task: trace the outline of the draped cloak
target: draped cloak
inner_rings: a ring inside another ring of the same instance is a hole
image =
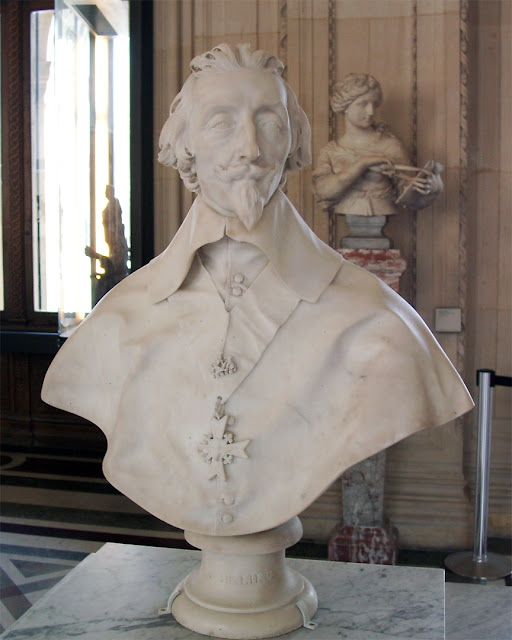
[[[105,476],[115,487],[155,516],[177,527],[205,534],[228,535],[246,534],[275,527],[303,511],[347,468],[423,428],[445,424],[474,406],[462,380],[419,315],[403,299],[374,276],[343,259],[314,235],[281,191],[273,195],[255,229],[247,231],[238,218],[227,218],[213,212],[199,195],[170,246],[154,260],[125,279],[103,298],[59,351],[47,374],[41,395],[46,402],[86,418],[100,427],[109,440],[103,467]],[[229,313],[198,253],[199,248],[225,237],[253,244],[268,257],[268,263]],[[236,372],[215,378],[210,367],[221,354],[234,358]]]

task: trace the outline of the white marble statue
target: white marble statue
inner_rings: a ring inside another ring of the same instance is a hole
[[[109,444],[104,463],[105,476],[115,487],[162,520],[200,536],[242,536],[279,527],[304,510],[349,466],[419,430],[445,423],[472,408],[472,400],[459,376],[416,311],[373,275],[347,262],[312,233],[280,188],[288,172],[310,163],[310,126],[293,92],[281,76],[283,66],[271,53],[223,44],[192,60],[192,73],[173,102],[161,136],[160,162],[177,167],[186,185],[198,195],[175,238],[163,253],[119,284],[103,298],[59,352],[46,375],[42,394],[44,401],[93,421],[104,431]],[[259,582],[260,573],[220,579],[225,588]],[[261,581],[272,580],[276,572],[261,572]]]
[[[345,261],[312,233],[279,188],[288,171],[309,162],[309,125],[293,93],[280,75],[283,66],[271,54],[223,45],[192,60],[192,74],[173,103],[161,137],[160,161],[177,167],[184,180],[198,195],[185,221],[169,247],[153,261],[121,282],[91,313],[62,348],[49,369],[43,388],[43,400],[93,421],[107,434],[109,447],[104,465],[107,478],[119,489],[165,522],[200,533],[245,534],[274,527],[305,509],[346,468],[419,429],[444,424],[473,406],[463,383],[421,319],[411,307],[376,278]],[[223,453],[208,462],[216,447]]]
[[[443,188],[440,172],[443,166],[431,161],[422,169],[409,166],[409,157],[402,144],[386,124],[375,120],[376,112],[382,102],[383,96],[380,83],[371,75],[351,73],[334,86],[331,98],[332,111],[344,114],[345,130],[340,139],[330,141],[321,151],[313,177],[315,195],[325,208],[346,216],[350,228],[359,225],[366,228],[376,224],[372,221],[357,218],[380,217],[396,214],[405,206],[420,210],[432,204]],[[388,248],[380,245],[374,247],[363,243],[360,248]],[[375,235],[380,235],[380,230],[386,221],[383,217]],[[357,232],[350,234],[357,236]]]

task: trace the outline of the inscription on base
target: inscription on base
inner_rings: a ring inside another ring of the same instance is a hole
[[[224,584],[243,585],[255,584],[259,583],[270,582],[273,578],[273,574],[272,570],[262,572],[258,572],[253,574],[238,576],[220,576],[220,582]]]

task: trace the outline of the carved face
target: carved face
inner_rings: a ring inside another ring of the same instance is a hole
[[[366,129],[370,127],[374,124],[376,110],[380,102],[379,95],[376,91],[369,91],[354,100],[345,111],[345,119],[356,128]]]
[[[203,198],[218,213],[231,217],[239,216],[249,230],[255,225],[261,216],[263,209],[279,185],[291,144],[291,134],[284,86],[277,76],[270,72],[254,69],[242,69],[223,73],[208,74],[199,78],[195,86],[194,105],[188,121],[188,146],[195,159],[195,168]]]

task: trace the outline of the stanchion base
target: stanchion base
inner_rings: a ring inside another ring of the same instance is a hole
[[[487,560],[484,562],[475,562],[472,551],[460,552],[449,555],[445,560],[446,567],[456,574],[465,577],[479,579],[484,578],[494,580],[506,577],[512,573],[512,563],[509,558],[499,554],[491,553],[487,553]]]

